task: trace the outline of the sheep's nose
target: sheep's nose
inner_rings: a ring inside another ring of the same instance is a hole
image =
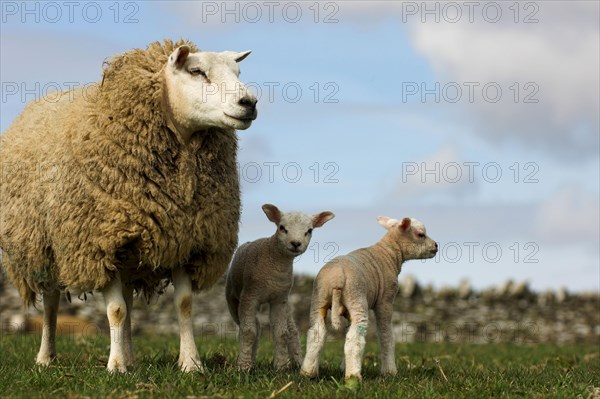
[[[295,248],[293,249],[298,249],[300,247],[301,243],[297,241],[293,241],[289,243]]]
[[[241,98],[238,102],[239,105],[252,111],[256,108],[257,99],[253,96],[246,95]]]
[[[436,251],[438,248],[438,243],[436,242],[434,242],[435,246]]]

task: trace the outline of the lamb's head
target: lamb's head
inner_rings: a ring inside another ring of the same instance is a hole
[[[189,47],[184,45],[179,47],[170,55],[164,68],[163,102],[168,122],[185,138],[189,138],[193,134],[210,128],[247,129],[257,116],[256,105],[257,99],[239,80],[240,69],[237,63],[241,61],[249,55],[251,51],[239,52],[226,51],[218,53],[202,51],[191,53]]]
[[[401,220],[393,219],[385,216],[381,216],[377,218],[380,225],[389,230],[383,240],[390,240],[398,246],[403,256],[403,260],[416,259],[425,259],[434,257],[438,249],[438,244],[427,235],[425,226],[419,221],[413,218],[405,218]]]
[[[270,204],[266,204],[261,207],[269,220],[277,225],[277,230],[275,234],[279,248],[284,253],[291,256],[297,256],[306,251],[312,237],[312,232],[314,228],[319,228],[335,216],[332,212],[326,211],[310,216],[300,212],[282,212],[275,206]]]

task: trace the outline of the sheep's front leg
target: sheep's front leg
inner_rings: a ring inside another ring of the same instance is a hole
[[[40,349],[37,356],[36,361],[37,364],[47,366],[56,358],[55,340],[57,323],[57,316],[59,305],[60,292],[57,290],[48,291],[43,293],[43,305],[44,309],[43,318],[42,335]]]
[[[376,321],[380,345],[381,359],[381,375],[397,375],[397,370],[395,362],[395,341],[393,335],[392,321],[393,309],[390,303],[389,305],[385,304],[378,307],[375,310]]]
[[[274,342],[274,359],[273,363],[276,370],[287,368],[289,365],[289,357],[287,352],[289,332],[288,329],[288,310],[287,301],[277,301],[270,304],[270,318],[273,342]]]
[[[125,327],[127,315],[127,306],[123,294],[123,289],[121,279],[118,273],[115,278],[102,290],[106,305],[108,319],[110,328],[111,340],[110,353],[107,368],[109,372],[126,372],[127,361],[126,360],[125,337]]]
[[[204,372],[204,370],[194,339],[192,319],[192,283],[190,277],[183,268],[178,268],[172,271],[172,277],[175,290],[175,305],[177,310],[180,330],[180,353],[178,363],[181,370],[185,372],[197,371]]]
[[[125,360],[127,366],[132,366],[134,362],[134,358],[132,344],[132,324],[131,317],[133,305],[133,287],[127,284],[123,284],[123,295],[127,310],[125,321],[124,330]]]
[[[240,321],[239,328],[239,336],[240,350],[237,362],[238,367],[242,370],[247,370],[251,369],[254,363],[257,349],[260,332],[259,323],[256,316],[259,308],[259,302],[242,293],[238,313]]]
[[[310,327],[307,333],[306,350],[306,354],[301,369],[301,374],[310,378],[314,378],[318,375],[319,363],[322,350],[324,346],[327,333],[325,319],[327,312],[327,306],[320,309],[313,309],[311,305]]]
[[[292,314],[291,310],[288,305],[287,315],[288,314],[287,326],[288,330],[288,352],[290,357],[290,361],[292,362],[294,367],[300,367],[302,362],[301,348],[300,343],[300,336]]]
[[[368,324],[368,309],[366,305],[361,308],[362,309],[354,311],[350,309],[350,315],[351,323],[347,331],[344,349],[345,359],[345,379],[347,380],[354,377],[360,379],[362,378],[361,373],[362,359],[366,342],[366,336]]]

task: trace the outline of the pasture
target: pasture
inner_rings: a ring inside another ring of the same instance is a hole
[[[48,368],[39,368],[33,363],[41,338],[35,334],[0,335],[0,398],[63,398],[104,397],[130,399],[137,398],[421,398],[505,398],[516,397],[539,398],[600,398],[600,347],[592,345],[566,345],[538,344],[534,345],[490,344],[402,343],[396,345],[397,377],[379,378],[378,349],[375,341],[368,340],[363,364],[364,380],[360,387],[345,387],[339,366],[343,350],[343,341],[338,339],[327,343],[323,355],[319,379],[313,381],[303,378],[296,372],[276,372],[271,368],[272,348],[269,340],[263,339],[259,348],[257,369],[249,373],[238,372],[234,366],[237,353],[237,342],[231,338],[205,337],[196,340],[207,371],[206,375],[181,373],[177,368],[178,338],[174,336],[134,336],[136,364],[126,375],[111,375],[105,370],[109,344],[108,336],[83,337],[57,336],[58,360]]]

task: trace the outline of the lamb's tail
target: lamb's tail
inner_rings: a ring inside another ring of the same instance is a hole
[[[344,327],[344,323],[341,318],[345,314],[346,310],[342,303],[341,299],[342,289],[340,288],[334,288],[332,294],[331,317],[331,322],[333,330],[340,332]]]

